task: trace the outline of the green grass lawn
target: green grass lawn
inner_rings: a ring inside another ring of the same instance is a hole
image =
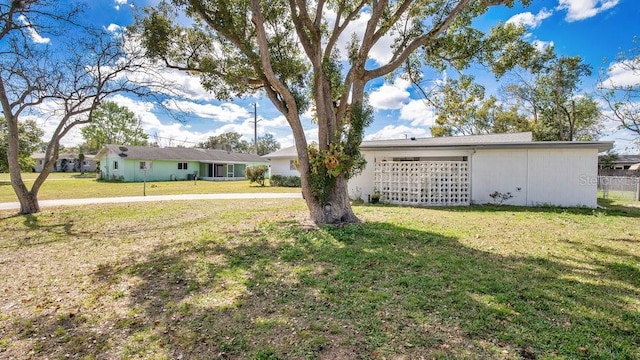
[[[640,209],[611,206],[611,210],[499,207],[485,206],[435,209],[382,206],[355,206],[362,225],[316,228],[305,222],[306,208],[301,199],[172,202],[51,208],[32,216],[14,216],[12,212],[0,212],[0,358],[31,359],[58,358],[93,359],[131,358],[136,359],[422,359],[640,359]]]
[[[104,197],[143,196],[143,183],[124,183],[95,181],[95,174],[86,174],[82,176],[78,173],[52,173],[45,182],[40,191],[38,198],[42,200],[80,198]],[[268,179],[264,188],[256,184],[250,184],[248,180],[240,181],[182,181],[146,182],[146,195],[204,194],[211,193],[240,193],[263,192],[299,192],[300,188],[269,187]],[[15,202],[17,198],[9,180],[9,174],[0,174],[0,202]],[[26,184],[30,188],[37,174],[31,173],[26,173],[22,176]]]

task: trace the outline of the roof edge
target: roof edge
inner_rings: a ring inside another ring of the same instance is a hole
[[[596,148],[600,152],[609,150],[613,148],[614,142],[612,141],[573,142],[544,142],[516,142],[496,143],[474,144],[449,144],[427,145],[403,144],[398,144],[391,146],[384,144],[364,144],[359,147],[363,150],[367,149],[384,150],[396,150],[400,148],[406,149],[407,148],[428,150],[426,149],[490,149],[513,148]]]

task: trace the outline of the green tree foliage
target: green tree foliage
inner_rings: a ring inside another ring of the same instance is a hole
[[[599,156],[599,164],[601,169],[613,169],[617,160],[618,160],[619,156],[616,152],[611,151]]]
[[[257,150],[257,154],[261,156],[279,150],[281,147],[280,143],[276,140],[273,134],[268,133],[258,138]]]
[[[34,120],[30,119],[19,123],[18,128],[20,138],[18,159],[22,171],[31,171],[35,164],[32,154],[39,150],[42,141],[41,138],[44,134],[43,130],[40,128]],[[9,172],[8,158],[7,155],[8,145],[7,141],[8,133],[7,122],[5,118],[0,117],[0,172]]]
[[[473,77],[464,75],[457,79],[447,79],[445,84],[440,91],[435,100],[437,112],[436,125],[432,127],[431,132],[434,137],[457,135],[472,135],[489,133],[491,129],[491,125],[485,121],[487,117],[482,117],[479,113],[481,108],[486,107],[487,101],[485,101],[485,91],[484,87],[474,82]]]
[[[474,82],[471,76],[463,75],[458,79],[448,79],[436,96],[432,100],[438,114],[435,125],[430,129],[433,137],[460,135],[471,135],[531,131],[531,125],[525,115],[519,113],[517,107],[506,109],[493,95],[486,99],[484,87]]]
[[[241,153],[249,153],[252,148],[251,144],[247,141],[242,138],[242,134],[235,132],[228,132],[218,135],[209,137],[205,142],[199,143],[196,147],[200,148],[213,149],[224,150],[232,152]]]
[[[359,146],[367,120],[355,125],[352,121],[366,113],[365,88],[371,80],[408,71],[416,75],[423,65],[440,70],[449,67],[464,68],[472,62],[487,63],[495,73],[503,73],[518,62],[514,58],[524,59],[532,47],[520,38],[525,32],[525,28],[507,24],[497,25],[486,34],[473,27],[474,19],[482,15],[492,6],[513,6],[515,0],[477,1],[411,0],[387,1],[339,1],[181,0],[166,0],[149,10],[138,26],[147,55],[172,68],[179,69],[200,75],[202,84],[222,99],[234,96],[262,91],[285,117],[292,129],[298,155],[302,189],[313,220],[318,223],[358,222],[357,217],[353,214],[347,192],[347,181],[362,164],[352,150]],[[318,130],[318,152],[332,159],[312,166],[310,150],[300,116],[311,105]],[[391,37],[390,61],[378,64],[371,57],[373,46]],[[321,172],[335,177],[321,192],[313,191],[311,184],[312,173],[317,170],[316,165],[325,167]],[[365,21],[366,25],[361,38],[345,32],[354,21]],[[351,37],[350,45],[345,54],[339,54],[339,40]],[[184,15],[194,20],[186,27],[175,22]],[[355,119],[351,114],[355,108],[358,114]],[[521,0],[527,6],[531,0]]]
[[[82,134],[85,142],[83,146],[86,151],[98,151],[108,144],[139,146],[144,146],[148,144],[148,135],[144,133],[142,128],[134,113],[127,108],[111,101],[106,101],[97,109],[91,114],[91,123],[81,129]]]
[[[580,86],[583,78],[592,74],[589,66],[583,63],[580,57],[553,57],[545,58],[533,68],[533,81],[522,80],[518,83],[509,84],[505,89],[505,94],[516,101],[519,107],[532,115],[534,139],[540,141],[560,141],[593,140],[599,135],[601,115],[596,102],[591,96],[581,93]]]
[[[265,186],[265,181],[268,171],[268,166],[264,165],[259,165],[257,166],[247,167],[245,171],[246,176],[250,181],[250,183],[257,183],[261,186]]]

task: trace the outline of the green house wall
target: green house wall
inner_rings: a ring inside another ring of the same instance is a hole
[[[199,177],[200,162],[187,161],[187,169],[178,169],[178,161],[172,161],[155,160],[150,162],[150,168],[147,170],[140,169],[140,160],[130,160],[117,157],[106,157],[100,164],[100,170],[103,175],[103,178],[111,180],[115,178],[128,182],[152,181],[184,180],[188,179],[191,174],[197,173]],[[118,162],[118,169],[115,169],[114,162]]]
[[[210,180],[221,179],[228,180],[245,178],[245,170],[249,166],[265,165],[261,163],[242,163],[230,164],[221,162],[212,164],[195,161],[186,161],[187,165],[187,169],[178,169],[179,161],[154,160],[149,162],[151,167],[148,170],[140,169],[141,160],[123,158],[115,154],[111,153],[100,159],[99,168],[101,178],[107,180],[119,180],[127,182],[156,181],[183,180],[190,179],[194,172],[199,179],[204,178]],[[215,176],[209,176],[209,168],[210,164],[214,170],[215,168],[219,169]],[[117,169],[115,167],[115,162],[119,163]]]

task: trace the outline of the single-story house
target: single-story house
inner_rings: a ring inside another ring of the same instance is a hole
[[[96,172],[97,165],[93,155],[89,154],[84,154],[84,160],[80,164],[79,158],[79,154],[73,153],[60,153],[53,169],[54,172]],[[33,153],[32,156],[35,161],[34,172],[42,172],[44,164],[45,154],[43,153]]]
[[[635,170],[631,168],[635,165],[640,164],[640,155],[617,155],[616,158],[606,163],[604,161],[604,156],[599,158],[599,166],[602,168],[609,167],[615,170]]]
[[[221,150],[189,148],[178,148],[168,147],[164,148],[136,146],[106,145],[95,157],[99,164],[99,178],[106,179],[115,179],[128,182],[143,181],[158,181],[196,179],[207,180],[239,180],[246,179],[245,171],[247,167],[261,165],[268,165],[268,161],[257,155],[240,153],[234,153]]]
[[[498,194],[512,195],[504,204],[527,206],[548,205],[597,207],[598,153],[611,149],[614,142],[533,142],[531,133],[517,133],[433,138],[369,141],[362,142],[360,149],[368,164],[361,174],[349,180],[349,194],[351,198],[360,198],[366,201],[376,192],[381,195],[381,201],[396,204],[435,206],[440,205],[450,206],[493,203]],[[277,174],[295,159],[295,148],[288,148],[264,157],[271,159],[272,174]]]
[[[270,175],[291,176],[300,176],[299,172],[296,165],[298,156],[295,146],[291,146],[286,148],[280,149],[274,152],[264,155],[263,154],[263,158],[270,160]]]

